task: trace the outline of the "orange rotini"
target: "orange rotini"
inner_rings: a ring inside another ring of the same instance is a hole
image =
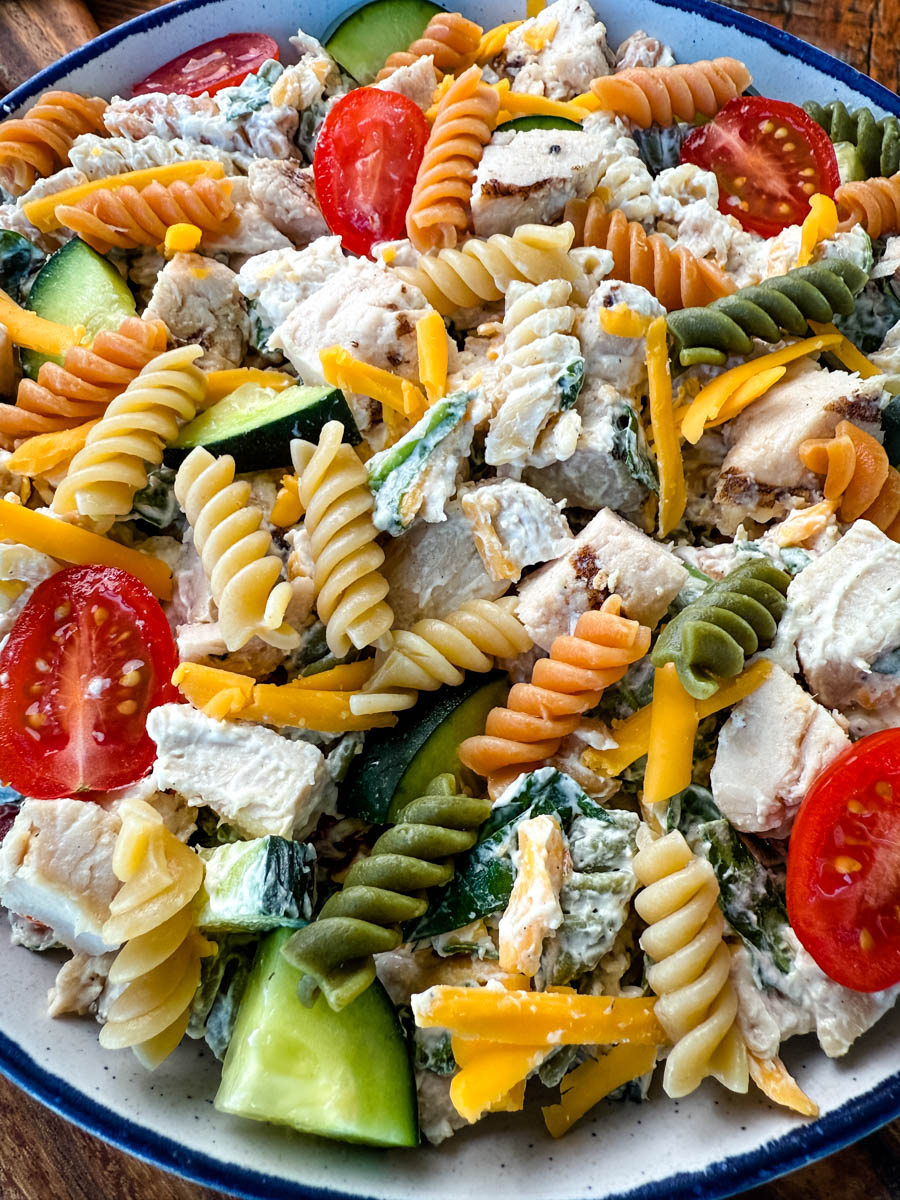
[[[421,58],[429,55],[433,57],[436,74],[439,80],[446,74],[455,74],[472,62],[481,44],[482,30],[480,26],[464,17],[458,12],[439,12],[432,17],[420,38],[412,42],[407,51],[398,51],[390,55],[376,77],[376,82],[380,82],[401,67],[410,66]]]
[[[883,447],[874,437],[845,420],[839,423],[831,439],[809,439],[800,444],[800,457],[805,466],[814,473],[825,476],[824,495],[826,500],[839,505],[840,520],[848,523],[861,518],[871,522],[893,540],[900,541],[900,474],[890,463]]]
[[[555,638],[548,657],[535,662],[530,683],[513,685],[505,708],[494,708],[488,716],[484,735],[468,738],[459,746],[459,762],[488,779],[490,796],[497,797],[520,773],[533,771],[558,751],[563,738],[576,731],[583,713],[597,704],[605,688],[623,678],[628,666],[643,657],[649,649],[651,629],[621,615],[621,598],[611,595],[599,610],[586,612],[579,618],[573,635]]]
[[[230,195],[231,181],[202,176],[189,183],[178,179],[166,186],[156,181],[139,190],[131,186],[98,190],[74,205],[58,205],[55,216],[60,223],[73,231],[100,253],[106,253],[112,248],[131,249],[143,246],[158,246],[163,244],[168,227],[180,223],[194,224],[206,235],[216,235],[232,231],[238,222]]]
[[[0,183],[13,195],[20,195],[29,189],[37,179],[49,176],[69,163],[69,151],[77,136],[88,133],[109,136],[101,120],[108,101],[98,97],[86,97],[67,91],[46,92],[21,118],[12,118],[0,123]]]
[[[163,322],[130,317],[125,319],[116,331],[102,331],[96,337],[91,347],[74,347],[66,353],[63,365],[48,361],[41,366],[36,380],[24,379],[19,384],[16,405],[0,405],[0,437],[10,440],[71,428],[102,415],[110,401],[121,393],[150,360],[166,348],[167,331]]]
[[[671,248],[661,236],[647,234],[639,222],[628,220],[620,209],[607,212],[601,199],[595,196],[587,200],[572,200],[567,205],[564,218],[575,227],[575,244],[606,248],[613,256],[612,278],[640,285],[657,297],[667,310],[706,305],[734,291],[736,285],[715,263],[700,259],[684,247]]]
[[[698,115],[711,117],[750,85],[752,77],[745,64],[729,56],[673,66],[630,68],[592,81],[591,87],[602,109],[628,117],[643,129],[654,123],[669,127],[677,121],[692,121]]]
[[[837,227],[839,231],[845,231],[860,223],[872,239],[900,232],[900,172],[890,177],[876,177],[861,181],[847,183],[837,189],[835,196],[840,221]]]
[[[416,249],[423,253],[429,250],[455,246],[462,235],[470,228],[471,218],[470,200],[476,169],[496,124],[499,105],[498,93],[482,81],[482,69],[474,65],[456,79],[440,100],[434,122],[418,172],[406,219],[408,236]]]

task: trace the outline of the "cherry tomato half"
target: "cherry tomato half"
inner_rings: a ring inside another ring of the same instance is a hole
[[[332,232],[340,236],[345,249],[360,255],[369,255],[373,243],[405,237],[406,214],[429,132],[428,124],[417,104],[400,94],[366,87],[352,91],[333,106],[323,124],[315,149],[314,168],[317,196],[323,214]]]
[[[802,944],[826,974],[840,984],[862,992],[877,991],[900,982],[900,729],[891,729],[866,736],[837,757],[815,781],[800,807],[790,838],[786,897],[790,922]]]
[[[810,197],[816,192],[832,197],[840,181],[835,151],[828,134],[797,105],[761,97],[739,97],[726,104],[713,121],[691,132],[682,145],[681,159],[714,172],[719,182],[719,210],[736,218],[744,228],[771,238],[789,225],[801,223],[808,214]]]
[[[120,568],[74,565],[41,582],[20,614],[0,655],[0,780],[25,795],[41,799],[71,796],[86,790],[108,790],[130,784],[145,774],[155,758],[155,745],[146,733],[146,715],[151,708],[179,697],[169,681],[179,658],[167,620],[157,600],[141,582]]]
[[[257,71],[266,59],[279,59],[278,44],[265,34],[245,32],[232,34],[217,38],[191,49],[159,67],[132,87],[132,96],[153,92],[174,93],[197,96],[206,92],[213,94],[223,88],[240,84],[248,74]]]

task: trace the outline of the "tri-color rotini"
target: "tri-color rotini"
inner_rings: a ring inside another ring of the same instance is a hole
[[[118,330],[99,332],[90,347],[74,347],[67,351],[62,366],[49,360],[41,365],[36,380],[24,378],[20,381],[15,405],[0,405],[0,435],[11,440],[71,428],[102,415],[110,404],[151,360],[166,349],[167,331],[163,322],[130,317],[123,320]]]
[[[100,97],[88,97],[65,91],[46,92],[22,117],[8,119],[0,124],[0,182],[14,197],[23,194],[40,178],[49,176],[68,164],[70,147],[78,136],[89,133],[104,137],[109,136],[102,118],[108,102]]]
[[[453,858],[472,848],[492,806],[489,800],[459,794],[455,777],[447,773],[434,779],[424,795],[403,807],[395,824],[380,836],[367,857],[358,858],[348,871],[341,890],[328,898],[316,920],[292,936],[282,949],[285,957],[305,975],[299,986],[302,1000],[310,1001],[319,988],[333,1009],[340,1010],[365,991],[376,977],[373,955],[394,949],[402,942],[401,926],[425,913],[428,905],[423,892],[448,883],[454,873]]]
[[[495,798],[521,773],[533,771],[558,752],[563,738],[577,730],[582,714],[597,704],[605,688],[622,679],[629,665],[643,657],[649,649],[651,629],[621,615],[621,598],[609,596],[599,610],[580,615],[573,634],[554,639],[549,656],[535,662],[529,684],[514,684],[504,707],[490,710],[484,734],[463,740],[457,752],[461,763],[487,779],[489,794]]]
[[[888,177],[873,177],[863,181],[848,182],[835,191],[835,200],[840,220],[838,226],[838,231],[846,231],[858,224],[874,239],[900,232],[900,172]]]
[[[477,166],[496,126],[499,104],[498,93],[482,81],[482,68],[472,66],[455,79],[438,103],[437,112],[418,172],[406,216],[407,234],[414,247],[421,252],[455,246],[462,236],[471,226],[471,195]]]
[[[895,115],[876,119],[870,109],[864,107],[849,111],[841,101],[836,100],[824,105],[812,101],[802,104],[805,111],[820,125],[825,129],[834,143],[849,142],[855,146],[860,163],[867,177],[892,175],[900,170],[900,123]]]
[[[707,699],[717,691],[723,679],[735,677],[743,670],[747,656],[771,643],[786,606],[785,596],[791,578],[765,558],[758,558],[744,563],[722,579],[709,584],[703,593],[679,612],[664,628],[651,652],[651,661],[656,668],[673,662],[684,689],[696,699]]]
[[[427,55],[433,58],[435,72],[439,81],[446,74],[457,74],[472,63],[479,49],[483,32],[480,26],[466,18],[460,12],[437,12],[430,20],[421,37],[413,41],[406,51],[398,51],[391,54],[376,77],[376,82],[381,82],[399,68],[410,66]]]
[[[575,244],[594,246],[609,250],[614,259],[610,277],[641,286],[656,296],[668,311],[689,307],[704,306],[735,291],[735,283],[713,262],[699,258],[683,246],[672,247],[661,235],[648,235],[639,221],[629,221],[619,208],[609,212],[599,196],[584,200],[572,200],[566,205],[565,216],[575,227]]]
[[[216,947],[201,936],[194,923],[194,901],[204,879],[204,865],[198,854],[168,831],[159,813],[143,801],[132,799],[121,803],[122,823],[113,854],[113,872],[124,883],[110,903],[110,915],[103,927],[103,939],[109,946],[125,943],[110,968],[109,980],[112,985],[126,985],[110,1006],[99,1038],[105,1049],[131,1049],[147,1069],[155,1068],[175,1049],[186,1031],[191,1006],[200,978],[200,959],[216,952]]]
[[[332,653],[341,658],[353,648],[358,650],[381,643],[393,625],[393,612],[386,599],[390,587],[379,569],[384,561],[384,553],[376,540],[378,532],[371,518],[375,500],[368,486],[366,471],[354,448],[342,442],[344,430],[342,423],[335,421],[324,424],[317,445],[297,438],[291,444],[292,461],[298,478],[298,496],[305,513],[304,526],[309,535],[313,560],[317,613],[326,626],[326,641]]]
[[[501,301],[513,281],[540,283],[550,279],[562,279],[572,284],[573,296],[578,303],[586,303],[589,286],[584,273],[568,253],[574,242],[574,229],[570,223],[557,226],[529,224],[519,226],[512,235],[496,234],[486,239],[469,238],[461,247],[421,255],[414,268],[399,266],[395,268],[404,280],[420,289],[430,304],[445,316],[451,316],[459,310]]]
[[[231,183],[227,180],[201,176],[191,182],[176,180],[167,185],[154,181],[139,190],[132,186],[101,188],[72,205],[59,204],[55,210],[56,221],[79,236],[101,254],[113,248],[126,249],[163,245],[168,227],[182,223],[194,224],[207,237],[233,231],[237,224],[233,202],[230,198]]]
[[[195,448],[178,468],[174,486],[175,494],[193,531],[195,543],[217,607],[220,631],[228,651],[240,650],[254,636],[287,652],[299,643],[299,635],[285,620],[285,614],[294,593],[290,582],[282,578],[282,561],[277,555],[270,553],[271,535],[263,526],[263,512],[256,506],[248,503],[251,487],[248,480],[235,481],[235,460],[229,455],[215,457],[202,447]]]
[[[855,296],[867,282],[867,274],[849,260],[829,258],[812,265],[794,269],[781,276],[769,278],[756,285],[745,287],[706,306],[685,308],[668,314],[667,324],[679,361],[685,366],[700,363],[723,364],[729,354],[747,355],[752,351],[752,337],[769,342],[779,341],[785,332],[800,337],[808,333],[808,321],[829,322],[837,315],[847,316],[854,311]]]
[[[714,117],[724,105],[746,90],[753,79],[745,64],[733,58],[720,57],[713,60],[705,60],[672,66],[630,68],[592,80],[591,88],[602,109],[630,118],[638,127],[645,128],[652,124],[668,127],[678,121],[692,121],[698,116]]]
[[[862,518],[875,525],[893,540],[900,541],[900,473],[890,464],[884,447],[872,436],[844,419],[838,424],[831,439],[809,439],[800,444],[799,456],[806,467],[814,473],[825,476],[823,489],[825,499],[837,506],[841,521],[849,523]]]
[[[201,346],[191,345],[165,352],[152,359],[119,396],[110,402],[103,415],[89,432],[85,445],[74,457],[53,499],[53,511],[60,514],[76,513],[95,518],[114,518],[124,516],[131,512],[134,495],[147,485],[147,467],[161,464],[164,448],[175,440],[182,425],[193,419],[205,396],[206,378],[193,362],[204,353]]]
[[[730,954],[723,940],[724,919],[718,905],[719,885],[710,863],[693,853],[681,833],[676,830],[654,841],[645,825],[638,833],[639,850],[632,863],[635,874],[643,887],[634,900],[636,912],[648,925],[640,940],[641,949],[654,961],[647,969],[647,982],[658,998],[654,1013],[673,1043],[666,1059],[663,1086],[668,1096],[678,1098],[692,1093],[708,1075],[716,1077],[731,1091],[742,1093],[748,1091],[748,1066],[746,1046],[737,1024],[737,998],[730,980]]]

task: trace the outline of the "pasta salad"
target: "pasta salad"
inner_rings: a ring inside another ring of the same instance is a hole
[[[268,35],[238,32],[186,52],[111,99],[55,90],[0,126],[0,893],[18,946],[66,953],[48,997],[48,1016],[94,1016],[104,1051],[130,1050],[152,1071],[186,1038],[203,1039],[222,1064],[218,1110],[336,1139],[407,1148],[536,1103],[553,1138],[602,1104],[685,1098],[702,1085],[762,1094],[802,1118],[819,1112],[779,1057],[783,1041],[812,1032],[826,1055],[838,1058],[893,1005],[900,987],[900,699],[900,618],[890,602],[900,571],[900,126],[823,96],[802,106],[757,94],[747,65],[729,56],[687,63],[642,29],[615,48],[588,0],[529,0],[527,16],[488,30],[427,0],[375,0],[346,18],[325,43],[298,30],[288,64]]]

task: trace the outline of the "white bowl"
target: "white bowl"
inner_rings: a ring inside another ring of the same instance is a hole
[[[57,1112],[132,1153],[202,1183],[258,1200],[337,1195],[392,1200],[443,1199],[489,1195],[495,1200],[626,1200],[707,1200],[740,1191],[838,1149],[900,1114],[900,1074],[894,1070],[900,1013],[890,1014],[838,1063],[827,1060],[809,1038],[788,1043],[784,1059],[823,1111],[817,1122],[805,1122],[766,1102],[758,1091],[739,1099],[709,1080],[688,1100],[672,1103],[655,1090],[652,1104],[601,1105],[559,1143],[548,1138],[537,1111],[517,1117],[491,1118],[436,1149],[386,1152],[333,1143],[218,1114],[212,1107],[219,1066],[197,1043],[187,1043],[155,1073],[147,1075],[130,1054],[101,1052],[93,1022],[45,1018],[45,997],[58,965],[10,945],[0,936],[0,977],[4,978],[0,1070]],[[640,27],[672,45],[680,61],[728,54],[747,61],[760,92],[791,101],[840,99],[900,115],[898,97],[843,63],[773,27],[705,0],[594,0],[614,44]],[[119,27],[48,68],[5,98],[3,113],[13,112],[53,84],[110,95],[185,49],[228,31],[250,28],[272,34],[289,54],[288,36],[300,26],[322,36],[353,4],[318,5],[309,0],[256,0],[251,10],[236,0],[179,0]],[[465,13],[489,26],[518,15],[497,0],[466,0]]]

